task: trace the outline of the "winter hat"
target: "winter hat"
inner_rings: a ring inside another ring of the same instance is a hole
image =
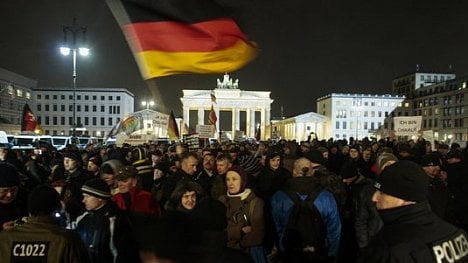
[[[49,216],[55,211],[61,208],[60,197],[58,192],[53,188],[47,185],[40,185],[32,190],[28,198],[28,211],[31,215],[36,216]]]
[[[68,158],[74,160],[80,164],[82,163],[82,159],[81,155],[79,151],[72,150],[65,152],[64,157],[64,158]]]
[[[18,186],[20,183],[20,178],[18,173],[16,169],[11,165],[7,163],[1,161],[0,166],[0,187],[9,187]]]
[[[271,159],[272,159],[277,156],[281,157],[282,159],[282,154],[281,149],[280,149],[276,147],[271,147],[271,149],[270,147],[266,153],[266,159],[270,160]]]
[[[105,162],[101,165],[101,173],[112,174],[116,174],[116,173],[123,165],[121,161],[119,160],[113,159],[115,160],[109,160]]]
[[[349,162],[344,164],[341,170],[340,175],[343,179],[347,179],[352,178],[359,175],[357,163],[355,162]]]
[[[114,170],[113,169],[109,163],[104,163],[101,167],[101,173],[110,174],[114,174]]]
[[[124,180],[128,178],[137,178],[138,176],[138,171],[135,167],[131,166],[122,166],[118,171],[115,178],[117,180]]]
[[[463,156],[462,152],[459,150],[452,150],[447,153],[446,158],[447,160],[453,158],[457,158],[461,160],[465,159],[463,157]]]
[[[248,179],[247,180],[248,176],[245,170],[241,166],[237,165],[233,165],[227,172],[228,173],[229,171],[233,171],[239,174],[241,179],[241,183],[240,192],[243,192],[246,187]]]
[[[323,165],[325,164],[325,160],[321,152],[315,149],[313,149],[306,153],[304,157],[305,157],[311,161],[312,163],[317,164]]]
[[[239,164],[247,174],[253,175],[254,174],[261,170],[261,166],[258,160],[254,157],[250,155],[244,155],[238,158]]]
[[[385,193],[405,200],[418,202],[427,200],[428,189],[429,187],[428,177],[421,166],[411,161],[401,160],[385,168],[381,174],[376,179],[375,188]]]
[[[321,146],[317,148],[318,151],[323,154],[324,152],[328,152],[329,150],[329,149],[323,146]]]
[[[421,166],[441,166],[441,161],[438,155],[434,153],[430,153],[432,154],[427,154],[423,156],[422,155],[421,162]]]
[[[378,156],[376,163],[379,171],[381,171],[383,166],[388,162],[391,161],[398,161],[398,158],[394,155],[390,153],[382,153],[382,154]]]
[[[91,157],[88,161],[94,163],[96,166],[100,167],[102,164],[102,158],[99,156],[95,156]]]
[[[137,161],[144,160],[146,156],[146,153],[144,148],[140,147],[136,147],[131,150],[130,161],[133,163]]]
[[[446,144],[439,144],[439,148],[438,146],[439,149],[444,149],[448,150],[449,148],[450,147]]]
[[[110,199],[112,195],[111,194],[111,190],[107,183],[101,179],[99,178],[94,178],[89,180],[84,183],[81,189],[83,193],[102,199]]]
[[[398,148],[398,152],[401,153],[403,152],[412,153],[412,150],[410,145],[406,143],[403,143],[399,145]]]

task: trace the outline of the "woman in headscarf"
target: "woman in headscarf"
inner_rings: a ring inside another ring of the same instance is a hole
[[[266,262],[266,258],[265,251],[263,247],[263,240],[265,232],[264,213],[264,201],[257,197],[251,189],[246,188],[247,182],[247,175],[242,167],[235,165],[228,170],[226,176],[227,194],[220,197],[220,201],[227,207],[227,213],[228,227],[227,225],[228,238],[227,247],[238,250],[242,250],[250,254],[255,263]]]

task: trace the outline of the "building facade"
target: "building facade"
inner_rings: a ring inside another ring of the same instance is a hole
[[[321,137],[326,135],[324,131],[327,119],[327,117],[313,112],[309,112],[292,117],[279,120],[272,120],[271,124],[272,138],[275,139],[280,139],[302,141],[306,141],[311,134],[311,133],[315,133],[319,139],[324,139],[329,137]]]
[[[323,138],[344,139],[348,139],[351,137],[360,139],[367,137],[376,136],[379,129],[384,125],[384,121],[386,117],[390,116],[394,109],[402,103],[405,97],[401,96],[360,94],[349,94],[333,93],[317,99],[317,113],[324,115],[327,119],[324,129],[324,133]]]
[[[450,78],[442,82],[436,83],[419,88],[413,95],[412,99],[408,101],[411,106],[410,111],[410,116],[422,116],[422,125],[421,129],[424,131],[432,131],[434,140],[443,141],[449,143],[455,142],[464,143],[468,140],[468,121],[467,104],[465,98],[468,92],[467,84],[468,82],[468,77]],[[402,115],[402,111],[399,107],[395,112],[397,117]]]
[[[23,109],[25,104],[28,104],[31,108],[35,107],[35,102],[33,99],[33,90],[37,85],[37,81],[7,70],[0,67],[0,130],[4,131],[8,134],[19,134],[21,131],[21,126]]]
[[[72,135],[73,124],[76,123],[76,135],[86,135],[98,137],[105,137],[114,126],[126,115],[134,111],[134,95],[126,89],[120,88],[76,88],[75,91],[71,88],[36,88],[34,91],[34,98],[37,104],[32,109],[43,129],[45,134],[54,135]],[[73,107],[75,101],[75,122],[73,119]],[[76,99],[72,99],[75,92]]]
[[[406,74],[395,78],[392,83],[392,95],[404,96],[409,99],[413,98],[416,94],[419,89],[423,87],[432,85],[437,83],[444,82],[451,79],[455,79],[456,75],[452,73],[446,73],[424,72],[413,72],[415,73]]]

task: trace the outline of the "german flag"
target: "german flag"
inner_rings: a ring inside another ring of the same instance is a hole
[[[43,135],[43,130],[39,123],[38,122],[34,114],[30,108],[28,104],[25,104],[23,108],[23,112],[21,126],[21,130],[22,132],[27,131],[33,132],[39,135]]]
[[[226,15],[222,7],[212,0],[107,0],[108,5],[120,25],[133,52],[143,78],[148,79],[164,76],[189,73],[220,73],[231,72],[240,68],[253,59],[256,53],[256,45],[250,42],[237,25],[234,20]]]
[[[167,133],[168,137],[172,140],[179,140],[180,137],[179,132],[179,130],[176,121],[173,111],[171,111],[168,122]]]
[[[216,125],[217,119],[216,112],[214,110],[213,103],[211,106],[211,110],[209,114],[208,119],[210,125]]]

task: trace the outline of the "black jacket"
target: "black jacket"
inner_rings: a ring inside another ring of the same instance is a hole
[[[106,205],[95,211],[89,211],[83,214],[77,225],[77,230],[85,244],[89,254],[91,261],[96,263],[103,262],[130,262],[137,258],[137,249],[134,242],[131,242],[131,230],[128,218],[110,201]]]
[[[392,209],[380,210],[380,214],[385,225],[371,242],[357,262],[419,262],[423,263],[436,262],[468,262],[468,239],[466,233],[462,230],[442,220],[431,211],[429,205],[425,202],[409,205]]]
[[[353,204],[354,214],[354,225],[356,236],[356,238],[359,248],[363,248],[367,246],[369,241],[372,237],[376,235],[383,225],[383,223],[380,217],[377,209],[374,202],[372,201],[372,197],[376,189],[373,186],[373,180],[361,176],[361,180],[356,183],[354,190]]]

